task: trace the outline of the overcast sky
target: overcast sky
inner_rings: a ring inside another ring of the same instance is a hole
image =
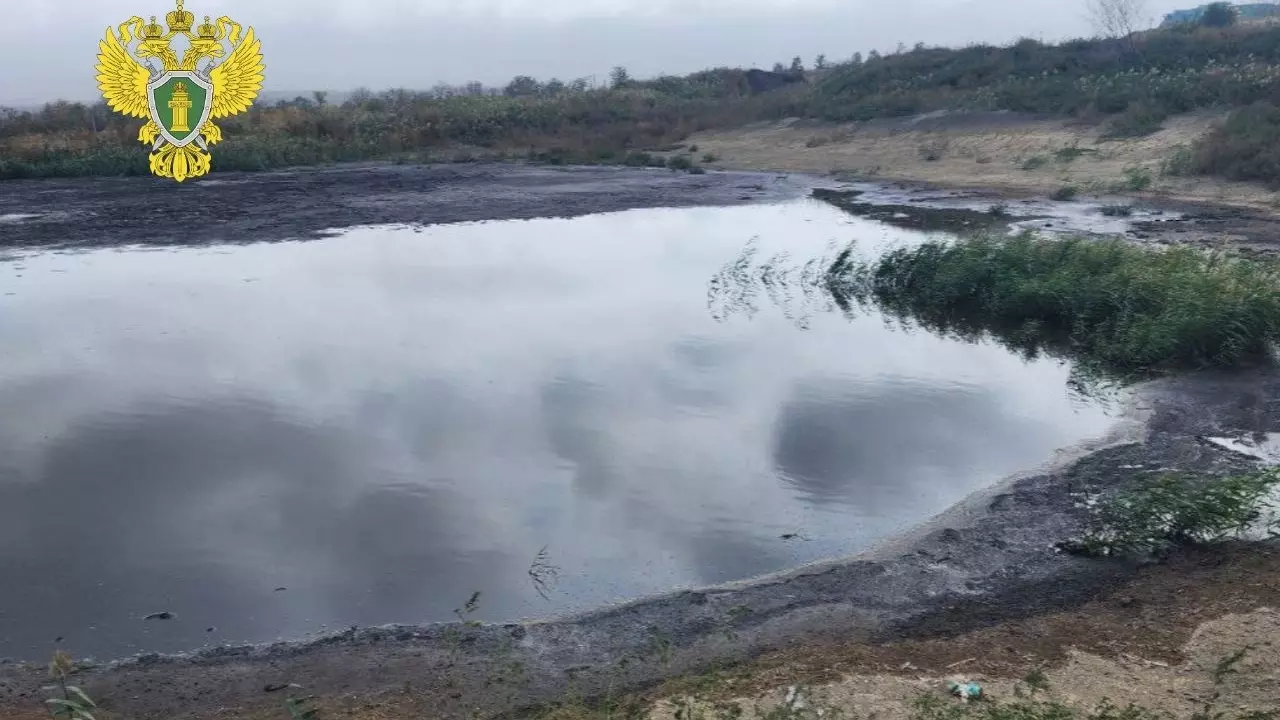
[[[954,45],[978,41],[1004,43],[1024,35],[1048,40],[1091,34],[1083,0],[674,0],[269,0],[187,0],[186,8],[198,15],[228,15],[242,24],[254,26],[262,39],[267,71],[266,90],[427,88],[439,82],[458,84],[473,80],[498,85],[519,74],[567,79],[594,75],[602,82],[613,65],[625,65],[636,77],[687,72],[720,65],[766,67],[800,54],[808,64],[820,52],[835,60],[872,49],[891,50],[900,42]],[[92,101],[96,96],[93,74],[97,43],[107,28],[135,15],[162,15],[174,7],[171,0],[4,0],[5,10],[21,30],[0,43],[0,104],[22,106],[60,98]],[[1148,0],[1151,15],[1199,4],[1199,0]]]

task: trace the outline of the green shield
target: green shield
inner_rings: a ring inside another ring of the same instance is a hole
[[[195,140],[198,136],[200,127],[207,121],[211,107],[212,87],[209,82],[194,72],[182,71],[169,71],[148,84],[148,96],[152,118],[160,128],[161,135],[171,144],[181,147]]]

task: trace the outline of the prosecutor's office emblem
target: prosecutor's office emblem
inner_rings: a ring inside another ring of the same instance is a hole
[[[193,33],[194,15],[183,9],[183,0],[177,0],[175,10],[166,14],[167,28],[158,24],[154,15],[148,23],[136,16],[114,29],[108,27],[105,38],[99,44],[96,80],[109,107],[127,116],[148,119],[138,134],[138,141],[150,147],[150,169],[153,174],[180,182],[209,173],[211,166],[210,146],[222,141],[221,131],[213,120],[242,113],[250,107],[262,88],[264,67],[259,43],[251,27],[246,30],[225,15],[213,23],[207,15]]]

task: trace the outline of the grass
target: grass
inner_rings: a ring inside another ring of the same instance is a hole
[[[1100,500],[1091,508],[1085,533],[1080,540],[1068,544],[1068,549],[1092,556],[1130,555],[1163,555],[1180,546],[1213,543],[1240,536],[1259,525],[1274,535],[1276,505],[1270,494],[1280,483],[1280,468],[1226,477],[1195,477],[1171,474],[1144,479],[1131,489]]]
[[[1042,155],[1033,155],[1022,162],[1020,166],[1023,171],[1032,171],[1038,169],[1047,165],[1049,161],[1048,158]]]
[[[1121,240],[1057,239],[1023,234],[1015,237],[980,236],[955,242],[933,241],[911,248],[899,248],[868,264],[853,262],[847,250],[827,270],[827,285],[839,296],[871,304],[904,322],[913,322],[940,333],[970,337],[992,334],[1009,346],[1030,355],[1045,352],[1063,354],[1120,374],[1145,374],[1175,369],[1240,366],[1267,358],[1272,344],[1280,337],[1280,279],[1273,265],[1180,247],[1157,249],[1130,244]]]

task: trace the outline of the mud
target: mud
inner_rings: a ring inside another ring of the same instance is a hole
[[[1260,369],[1232,374],[1204,373],[1156,381],[1135,389],[1121,420],[1108,437],[1063,453],[1044,467],[977,494],[927,524],[861,555],[820,563],[752,581],[661,596],[551,621],[490,626],[444,625],[361,628],[293,643],[222,648],[180,656],[151,655],[81,668],[75,679],[111,713],[131,719],[276,715],[290,683],[302,694],[364,702],[411,697],[415,716],[449,718],[497,715],[571,695],[590,697],[646,687],[688,672],[835,636],[863,642],[950,637],[1000,622],[1081,607],[1137,576],[1138,562],[1092,560],[1061,553],[1057,545],[1078,535],[1082,521],[1080,491],[1120,489],[1144,473],[1180,470],[1214,474],[1241,471],[1259,461],[1249,450],[1280,430],[1280,371]],[[158,188],[148,180],[5,184],[0,214],[36,213],[40,216],[0,228],[0,244],[67,247],[128,243],[199,243],[315,236],[330,227],[361,223],[441,222],[586,213],[658,205],[694,205],[794,197],[809,188],[798,179],[726,173],[696,176],[603,169],[560,171],[525,168],[366,168],[226,177],[180,189]],[[44,668],[6,662],[0,665],[0,714],[40,708]],[[187,233],[174,241],[175,224]],[[229,218],[226,207],[244,210]]]
[[[528,166],[482,164],[437,166],[403,165],[364,165],[259,173],[223,173],[174,188],[172,182],[151,178],[104,178],[61,180],[6,181],[0,191],[0,247],[82,248],[139,244],[161,246],[239,243],[315,238],[331,229],[370,224],[428,224],[544,217],[566,217],[650,207],[722,206],[796,198],[809,189],[799,176],[718,171],[700,175],[669,171],[605,167],[552,169]]]

